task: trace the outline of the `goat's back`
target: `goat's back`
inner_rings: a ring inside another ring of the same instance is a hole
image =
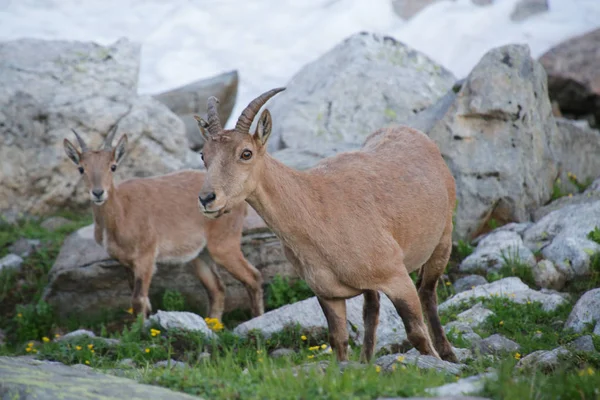
[[[366,246],[371,238],[375,238],[373,245],[385,239],[384,232],[390,234],[403,250],[406,264],[410,270],[417,268],[429,258],[451,221],[455,200],[455,182],[435,143],[423,133],[407,127],[394,127],[379,130],[370,135],[360,151],[343,153],[319,163],[310,173],[322,178],[323,190],[328,192],[330,201],[324,207],[328,217],[340,221],[337,234],[349,235],[349,243],[362,243]]]

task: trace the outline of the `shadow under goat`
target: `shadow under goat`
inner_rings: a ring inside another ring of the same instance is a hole
[[[197,194],[204,183],[205,173],[200,171],[186,170],[158,176],[130,179],[116,185],[113,175],[126,153],[128,139],[126,134],[122,135],[116,146],[111,145],[117,129],[115,125],[99,150],[90,150],[79,134],[73,130],[82,151],[77,149],[68,139],[64,139],[64,146],[67,156],[77,167],[88,189],[93,211],[95,240],[113,257],[130,269],[129,285],[132,291],[132,306],[136,314],[141,314],[146,318],[152,310],[148,295],[150,285],[157,263],[172,264],[192,262],[197,276],[207,290],[210,302],[209,317],[221,320],[225,301],[225,289],[220,277],[212,265],[205,263],[199,256],[205,246],[213,260],[245,285],[249,294],[252,314],[256,316],[264,314],[262,277],[259,271],[245,259],[240,246],[244,219],[247,213],[247,206],[241,202],[219,220],[209,219],[200,212]]]

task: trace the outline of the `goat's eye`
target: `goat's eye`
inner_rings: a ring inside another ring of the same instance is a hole
[[[81,175],[82,174],[84,173],[84,168],[82,167],[78,167],[78,169]]]
[[[115,172],[114,171],[116,170],[117,166],[117,165],[113,164],[112,166],[111,164],[111,171]]]
[[[249,160],[252,156],[252,152],[249,150],[244,150],[241,155],[241,159],[245,160]]]

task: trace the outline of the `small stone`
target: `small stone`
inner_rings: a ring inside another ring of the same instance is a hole
[[[45,229],[49,231],[53,232],[63,227],[72,223],[72,221],[63,217],[57,216],[53,217],[48,218],[42,222],[40,226]]]
[[[160,361],[154,364],[154,367],[158,368],[159,367],[163,367],[167,368],[169,367],[172,369],[177,367],[178,368],[183,368],[187,367],[187,364],[183,362],[174,360],[170,359],[172,360],[166,360]]]
[[[294,350],[286,348],[279,348],[281,349],[276,349],[272,351],[269,355],[273,358],[279,358],[290,357],[296,354]]]
[[[89,366],[84,364],[78,363],[80,364],[75,364],[70,366],[73,368],[83,370],[89,370],[93,369]]]
[[[19,270],[23,262],[23,259],[19,256],[15,254],[9,254],[4,257],[0,259],[0,271],[5,270]]]
[[[97,336],[91,331],[83,329],[79,329],[79,330],[74,331],[64,335],[56,339],[58,341],[67,341],[80,338],[83,337],[87,337],[94,338]]]
[[[117,365],[122,368],[135,368],[136,366],[136,365],[133,359],[129,358],[126,358],[126,359],[121,360]]]
[[[486,279],[479,275],[468,275],[458,279],[454,283],[454,288],[457,294],[458,293],[471,289],[477,286],[483,285],[488,283]]]
[[[577,351],[588,352],[594,352],[596,351],[592,337],[590,335],[586,335],[578,338],[566,345],[573,350]]]
[[[147,320],[149,325],[156,324],[166,331],[171,330],[179,330],[191,332],[200,332],[210,338],[217,337],[208,326],[203,318],[196,314],[189,312],[163,311],[159,310],[156,314],[153,315]]]
[[[470,309],[463,312],[457,315],[457,320],[468,324],[471,328],[475,328],[479,326],[487,320],[491,316],[496,314],[488,309],[484,308],[481,302],[479,302]]]
[[[494,334],[487,338],[480,341],[473,346],[473,352],[477,354],[478,352],[483,355],[489,355],[487,354],[496,355],[501,353],[510,352],[515,352],[520,349],[520,345],[513,341],[503,336],[498,334]]]
[[[595,322],[600,321],[600,287],[589,291],[582,295],[573,308],[565,324],[565,328],[571,328],[576,332],[580,332],[586,328],[588,324]]]
[[[571,353],[562,346],[560,347],[549,351],[545,350],[536,351],[521,359],[516,366],[517,369],[525,369],[532,368],[539,369],[545,372],[556,369],[560,364],[560,358],[567,356]]]
[[[482,338],[478,334],[474,332],[472,327],[468,323],[460,321],[453,321],[449,323],[444,327],[445,332],[447,335],[453,332],[461,336],[463,340],[467,341],[467,342],[472,344],[482,340]]]
[[[567,278],[561,271],[557,269],[552,261],[548,260],[540,260],[532,269],[533,274],[536,285],[540,287],[557,290],[561,290],[566,284]]]
[[[33,239],[21,238],[8,247],[8,251],[21,257],[26,257],[35,252],[39,248],[41,244],[41,240]]]
[[[426,389],[427,393],[437,396],[452,396],[459,395],[478,394],[484,389],[485,381],[488,379],[493,379],[498,375],[494,372],[490,372],[488,373],[476,375],[461,379],[453,383],[450,383],[442,386]]]
[[[438,359],[432,356],[410,353],[401,353],[382,356],[375,361],[375,364],[381,366],[386,371],[390,371],[394,369],[393,366],[398,364],[405,365],[414,365],[418,368],[423,369],[434,369],[439,372],[443,371],[452,374],[459,374],[461,370],[467,366],[463,364],[457,364]]]

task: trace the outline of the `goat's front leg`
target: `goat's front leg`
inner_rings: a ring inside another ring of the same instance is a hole
[[[220,322],[224,311],[225,301],[225,287],[220,277],[214,267],[209,263],[199,257],[193,260],[194,269],[197,276],[206,288],[209,299],[209,318],[217,318]]]
[[[223,242],[216,245],[209,241],[208,247],[209,253],[215,262],[226,270],[236,279],[243,283],[246,288],[249,295],[251,311],[254,317],[264,314],[264,304],[262,284],[263,283],[262,276],[259,270],[257,269],[247,261],[239,247],[239,242]]]
[[[329,340],[332,349],[336,351],[337,361],[347,361],[347,354],[349,337],[347,329],[346,310],[346,303],[345,299],[324,299],[320,297],[317,297],[323,311],[327,320],[329,332]]]
[[[132,297],[132,306],[135,314],[142,314],[144,318],[147,318],[152,310],[149,298],[149,289],[155,267],[155,259],[150,257],[134,261],[133,269],[134,281]]]

